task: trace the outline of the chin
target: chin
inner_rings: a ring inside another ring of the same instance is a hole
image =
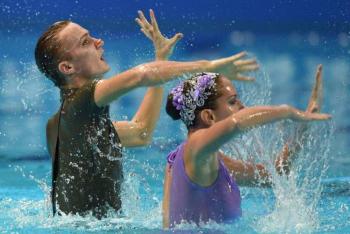
[[[110,66],[107,64],[105,64],[102,68],[101,66],[100,74],[103,75],[109,71],[110,71]]]
[[[110,72],[110,68],[109,65],[106,69],[105,68],[101,74],[101,76],[102,76],[108,72],[109,70]]]
[[[110,66],[109,65],[105,60],[102,65],[103,67],[103,73],[105,73],[109,71],[110,70]]]
[[[107,68],[103,69],[99,72],[94,74],[92,77],[100,79],[102,79],[105,73],[106,74],[110,69],[109,65]]]
[[[106,69],[105,73],[109,71],[110,71],[110,67],[107,63],[106,68]]]

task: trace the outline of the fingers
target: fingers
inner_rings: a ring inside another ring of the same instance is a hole
[[[246,56],[248,54],[244,51],[242,52],[241,52],[230,57],[229,56],[229,60],[234,61],[238,60]]]
[[[144,25],[148,27],[151,26],[145,17],[142,11],[138,11],[139,19],[143,22],[141,23],[146,24]]]
[[[323,67],[322,64],[319,64],[317,68],[316,79],[316,80],[320,80],[322,77],[322,71]]]
[[[230,57],[229,56],[229,60],[233,61],[234,66],[235,65],[238,72],[244,72],[255,71],[259,69],[259,65],[258,65],[256,60],[254,59],[249,59],[243,60],[241,59],[247,55],[248,54],[244,51]]]
[[[143,28],[144,28],[144,26],[140,19],[139,18],[135,18],[135,20],[140,27]]]
[[[319,112],[321,108],[322,102],[322,91],[323,87],[322,82],[322,64],[318,65],[316,73],[315,84],[314,84],[310,99],[309,100],[308,106],[306,111],[309,112]]]
[[[248,59],[246,60],[239,60],[234,62],[234,64],[237,68],[236,67],[237,71],[242,72],[254,71],[259,69],[259,65],[258,65],[256,60],[254,59]]]
[[[254,82],[255,80],[255,78],[254,77],[244,76],[240,74],[236,74],[238,75],[235,77],[235,80],[242,81],[250,82]]]
[[[239,60],[234,62],[234,63],[236,66],[249,65],[257,65],[257,61],[254,59],[248,59],[246,60]]]
[[[154,30],[158,32],[159,30],[159,28],[155,17],[154,13],[152,9],[150,9],[150,13],[151,23],[153,27]]]
[[[139,18],[136,18],[135,20],[140,27],[142,29],[140,29],[148,38],[150,35],[150,34],[148,30],[146,28],[142,22]]]
[[[147,21],[147,20],[144,15],[142,11],[138,11],[139,19],[142,23],[144,25],[143,29],[144,28],[148,30],[153,26]]]
[[[314,85],[312,93],[312,98],[316,98],[320,95],[320,91],[322,91],[322,65],[320,65],[322,64],[318,65],[316,75],[315,85]]]
[[[218,59],[214,60],[216,64],[220,66],[220,65],[229,64],[231,65],[231,62],[234,66],[234,63],[233,62],[242,58],[247,55],[246,52],[241,52],[239,53],[229,57]]]
[[[150,36],[150,29],[145,26],[144,22],[139,19],[140,18],[135,18],[136,23],[140,26],[142,32],[148,37]]]
[[[318,113],[303,112],[298,110],[296,110],[296,119],[294,120],[305,121],[320,121],[327,120],[331,119],[332,116],[328,114]]]
[[[171,47],[175,46],[177,42],[183,38],[183,34],[181,33],[177,33],[177,34],[173,36],[173,37],[169,39],[169,43],[170,41],[169,46]]]
[[[153,39],[150,34],[145,31],[145,29],[141,28],[141,30],[145,36],[151,40],[153,40]]]
[[[312,115],[309,117],[313,120],[326,120],[331,119],[332,116],[328,114],[313,113],[309,114]]]
[[[259,65],[257,64],[253,64],[255,65],[245,65],[238,67],[237,66],[237,71],[242,72],[248,72],[255,71],[259,69]]]

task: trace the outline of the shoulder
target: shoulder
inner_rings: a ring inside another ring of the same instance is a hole
[[[46,134],[47,146],[49,154],[53,157],[54,155],[54,151],[56,147],[56,143],[57,139],[58,129],[59,113],[57,113],[51,117],[48,121],[46,127]]]
[[[49,118],[46,125],[46,129],[47,133],[51,133],[56,127],[57,129],[58,121],[58,117],[59,113],[57,113],[55,114]]]

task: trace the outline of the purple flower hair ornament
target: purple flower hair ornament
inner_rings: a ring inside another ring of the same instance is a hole
[[[173,99],[172,103],[175,108],[180,111],[180,116],[184,123],[188,126],[192,125],[195,118],[195,114],[194,113],[197,107],[201,107],[205,104],[205,100],[211,95],[213,91],[216,87],[215,78],[220,75],[217,73],[209,73],[198,73],[191,79],[187,80],[191,85],[192,88],[185,93],[183,93],[183,87],[184,83],[182,82],[177,86],[171,90],[171,94],[173,95]]]

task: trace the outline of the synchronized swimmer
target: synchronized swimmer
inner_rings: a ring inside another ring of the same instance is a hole
[[[173,88],[168,96],[166,110],[174,120],[181,119],[188,129],[188,138],[167,156],[168,161],[165,173],[163,208],[163,224],[164,228],[173,227],[182,222],[197,223],[213,220],[217,222],[231,222],[242,215],[240,194],[238,184],[258,184],[258,178],[264,182],[269,183],[269,173],[264,165],[248,163],[233,159],[223,154],[219,150],[224,143],[250,128],[284,119],[299,121],[327,120],[331,116],[319,113],[322,82],[321,65],[317,71],[315,85],[306,111],[302,111],[286,105],[245,107],[240,101],[232,81],[254,81],[254,78],[246,76],[242,73],[258,70],[256,59],[245,59],[245,51],[222,59],[186,62],[166,61],[171,55],[176,44],[183,36],[180,32],[169,39],[161,35],[154,13],[150,10],[150,23],[141,12],[136,20],[142,31],[153,43],[155,51],[155,61],[137,66],[107,79],[102,80],[103,76],[110,68],[104,57],[103,40],[92,37],[87,29],[71,21],[62,21],[54,23],[38,40],[35,51],[35,57],[38,68],[61,90],[61,107],[47,123],[47,142],[53,165],[52,182],[52,197],[53,213],[57,213],[85,215],[91,213],[98,218],[105,217],[109,208],[118,211],[122,208],[120,193],[121,185],[123,181],[122,156],[122,148],[148,145],[152,139],[152,134],[159,116],[162,101],[163,89],[161,85],[179,76],[190,73],[195,75]],[[131,121],[112,121],[109,114],[109,104],[137,87],[148,87],[147,91],[140,106]],[[286,144],[276,161],[276,170],[281,174],[287,174],[297,147]]]
[[[249,79],[239,75],[239,71],[251,71],[257,69],[256,61],[251,65],[245,65],[243,59],[245,52],[225,58],[210,61],[206,60],[187,62],[164,61],[171,53],[177,41],[181,38],[182,34],[176,34],[172,39],[167,39],[157,34],[155,39],[156,61],[139,65],[110,78],[102,80],[103,76],[110,68],[104,57],[103,40],[92,37],[88,30],[71,21],[61,21],[53,24],[40,36],[35,49],[35,55],[36,63],[40,71],[56,85],[61,90],[61,106],[57,113],[47,123],[47,143],[49,152],[52,158],[52,199],[53,213],[78,214],[83,216],[90,213],[98,218],[105,217],[109,208],[120,211],[121,205],[120,191],[123,179],[122,162],[122,147],[132,147],[146,145],[151,142],[152,134],[159,115],[162,99],[163,89],[160,85],[186,73],[191,73],[208,71],[213,72],[220,72],[233,79]],[[109,104],[137,87],[149,87],[139,108],[131,121],[112,121],[109,114]],[[152,11],[151,18],[155,28],[156,22]],[[144,15],[140,12],[140,23],[144,22]],[[240,60],[241,64],[234,63]]]

